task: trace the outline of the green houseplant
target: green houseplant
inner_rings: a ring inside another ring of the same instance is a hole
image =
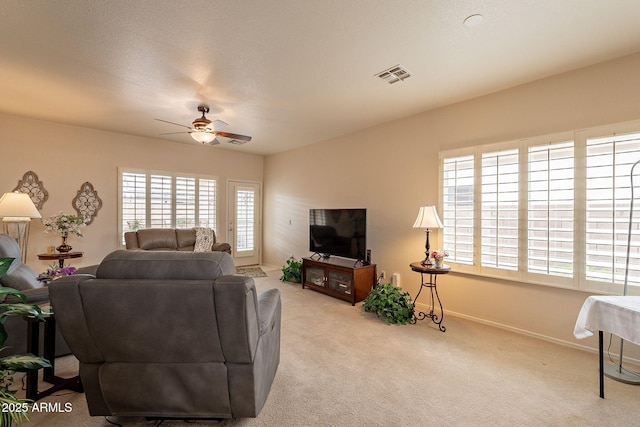
[[[297,261],[292,257],[286,261],[286,265],[282,269],[283,276],[279,280],[300,283],[302,274],[302,261]]]
[[[384,283],[376,286],[369,294],[364,302],[364,309],[368,312],[372,312],[389,324],[406,324],[412,320],[414,311],[414,304],[410,295],[408,292],[404,292],[399,288],[389,283]]]
[[[3,409],[0,413],[0,427],[7,427],[22,421],[29,421],[28,414],[30,400],[20,398],[16,396],[17,390],[11,388],[14,380],[13,373],[18,372],[25,372],[51,366],[46,359],[29,354],[25,355],[13,355],[0,358],[0,405]],[[16,315],[25,316],[32,316],[45,321],[40,307],[26,303],[26,296],[21,292],[12,288],[0,286],[0,333],[0,351],[2,351],[8,335],[4,325],[7,317]],[[14,258],[0,258],[0,278],[6,273]],[[8,296],[12,296],[21,302],[6,302]]]

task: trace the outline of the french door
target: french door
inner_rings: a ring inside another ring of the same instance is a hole
[[[256,182],[242,181],[228,181],[229,208],[228,219],[228,227],[230,243],[232,247],[232,254],[236,266],[255,265],[261,263],[261,227],[261,184]]]

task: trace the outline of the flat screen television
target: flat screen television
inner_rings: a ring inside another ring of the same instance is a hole
[[[364,261],[366,250],[366,225],[367,209],[310,209],[309,216],[310,229],[309,234],[309,250],[314,253],[320,254],[324,256],[337,256]]]

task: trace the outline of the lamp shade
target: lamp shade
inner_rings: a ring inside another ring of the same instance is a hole
[[[194,140],[195,140],[201,143],[208,143],[212,142],[215,138],[216,137],[215,133],[211,132],[201,131],[191,131],[190,134]]]
[[[28,194],[20,192],[7,192],[0,199],[0,217],[33,218],[41,218],[41,216]]]
[[[413,228],[429,229],[436,228],[443,228],[443,224],[439,218],[435,206],[423,206],[419,208],[419,212],[415,222]]]

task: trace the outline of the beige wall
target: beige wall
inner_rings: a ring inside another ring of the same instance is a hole
[[[332,207],[368,207],[368,245],[379,270],[400,274],[401,286],[416,295],[419,276],[409,270],[408,263],[422,259],[424,247],[424,232],[411,229],[420,205],[438,203],[438,151],[447,149],[505,141],[625,121],[640,119],[640,55],[634,55],[413,116],[350,135],[265,158],[265,184],[264,251],[266,264],[282,265],[289,255],[308,256],[308,209]],[[455,274],[442,278],[439,287],[446,311],[555,340],[581,345],[595,345],[595,339],[576,341],[572,333],[577,314],[587,294],[577,291]]]
[[[245,154],[192,143],[184,144],[34,120],[0,114],[0,191],[4,193],[13,189],[26,171],[32,170],[37,174],[49,193],[49,198],[41,211],[43,217],[54,215],[61,211],[75,213],[71,203],[82,183],[89,181],[93,186],[104,203],[93,223],[83,229],[84,238],[70,237],[69,244],[76,250],[83,251],[86,256],[71,265],[80,266],[98,263],[108,253],[118,248],[117,223],[117,167],[126,167],[213,175],[218,177],[218,237],[226,242],[226,186],[229,179],[253,180],[261,182],[263,178],[263,157]],[[60,245],[60,239],[52,233],[46,234],[40,220],[33,220],[29,243],[28,264],[38,271],[43,271],[50,262],[37,260],[36,254],[45,252],[48,245]]]
[[[106,253],[117,248],[117,166],[209,174],[219,176],[219,235],[225,240],[226,206],[226,183],[228,179],[264,181],[264,263],[281,266],[291,253],[298,257],[308,256],[308,209],[316,207],[364,207],[368,209],[368,247],[372,249],[374,262],[389,275],[399,272],[402,286],[415,295],[419,276],[409,271],[408,264],[423,257],[424,232],[411,229],[419,205],[438,203],[438,154],[440,150],[509,140],[612,123],[640,119],[640,55],[635,55],[389,123],[350,135],[265,158],[193,144],[181,144],[10,116],[0,114],[0,192],[11,191],[27,170],[34,170],[45,184],[50,196],[42,211],[44,217],[62,211],[73,212],[71,201],[83,182],[91,181],[103,201],[103,207],[93,224],[85,229],[86,238],[70,238],[70,244],[86,254],[76,266],[98,263]],[[452,274],[442,279],[440,289],[446,311],[568,343],[593,345],[595,341],[576,341],[571,334],[576,315],[586,295],[581,292]],[[32,224],[28,263],[36,269],[44,269],[48,263],[37,260],[35,254],[59,243],[58,237],[44,233],[39,220]]]

